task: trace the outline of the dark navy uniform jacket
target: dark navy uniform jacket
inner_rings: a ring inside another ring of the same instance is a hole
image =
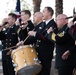
[[[20,40],[24,40],[28,35],[28,32],[34,28],[34,26],[32,22],[31,23],[31,19],[30,21],[29,19],[27,27],[25,29],[19,28],[18,31],[17,31],[20,38]]]
[[[69,59],[64,60],[63,58],[62,60],[62,56],[65,51],[69,50],[73,51],[74,48],[72,48],[75,44],[75,43],[74,39],[70,36],[69,31],[69,27],[68,29],[67,24],[63,26],[64,27],[60,29],[56,35],[53,34],[55,33],[52,33],[52,37],[53,35],[54,37],[55,38],[51,37],[48,39],[52,40],[50,39],[53,38],[52,39],[56,44],[56,68],[63,66],[74,66],[75,65],[74,62],[75,64],[74,55],[70,54],[68,58]]]
[[[11,26],[13,27],[8,28],[3,31],[0,32],[0,39],[2,42],[2,59],[5,60],[8,58],[10,58],[10,55],[6,55],[9,50],[3,51],[4,49],[14,46],[18,43],[18,35],[16,29],[17,31],[16,27],[17,29],[16,25]]]
[[[51,20],[46,26],[43,22],[39,24],[35,27],[34,31],[36,31],[36,36],[32,37],[29,37],[29,39],[26,39],[28,40],[24,43],[26,44],[30,44],[34,42],[36,42],[33,44],[35,44],[37,52],[38,52],[38,56],[42,63],[43,69],[45,67],[45,69],[47,65],[48,68],[49,69],[51,65],[51,61],[53,56],[54,44],[53,42],[47,39],[47,29],[51,27],[53,27],[57,28],[57,26],[55,22],[53,21],[55,20]],[[32,41],[31,39],[32,38]],[[30,43],[28,43],[28,42],[29,42]],[[45,65],[45,64],[46,64],[46,65]]]

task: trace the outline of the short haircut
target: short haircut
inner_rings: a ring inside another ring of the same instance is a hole
[[[46,8],[49,13],[50,11],[51,16],[53,16],[54,12],[54,10],[50,7],[44,7]]]
[[[24,12],[24,13],[29,15],[30,18],[31,16],[31,12],[28,10],[23,10],[20,12]]]
[[[17,18],[16,14],[12,13],[9,13],[8,16],[12,16],[16,21],[17,19]]]

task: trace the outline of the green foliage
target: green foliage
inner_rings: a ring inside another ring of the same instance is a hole
[[[21,0],[21,10],[29,9],[29,5],[25,0]]]
[[[7,1],[6,5],[7,9],[5,11],[6,13],[10,12],[14,12],[15,10],[15,6],[17,5],[15,5],[17,1],[18,0],[12,0],[14,5],[13,4],[12,8],[10,8],[11,0]],[[26,10],[27,9],[31,11],[32,9],[32,7],[29,2],[29,5],[26,0],[20,0],[21,4],[21,10]],[[9,8],[8,9],[8,7],[9,7]]]

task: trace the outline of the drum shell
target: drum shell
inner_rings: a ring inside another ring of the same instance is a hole
[[[12,52],[11,56],[14,62],[16,71],[17,72],[24,68],[26,68],[27,65],[27,67],[30,66],[36,65],[40,67],[41,69],[41,65],[38,61],[37,53],[35,49],[29,45],[24,45],[26,46],[21,46],[14,50]],[[40,68],[39,72],[41,70]]]

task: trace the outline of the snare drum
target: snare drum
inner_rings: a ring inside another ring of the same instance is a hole
[[[19,74],[24,72],[26,75],[32,74],[30,75],[35,74],[36,74],[40,72],[42,67],[39,62],[40,62],[38,59],[36,50],[30,45],[24,45],[26,46],[21,46],[16,49],[12,51],[11,56],[13,60],[12,61],[14,64],[13,65],[15,68],[16,73],[19,75]]]

